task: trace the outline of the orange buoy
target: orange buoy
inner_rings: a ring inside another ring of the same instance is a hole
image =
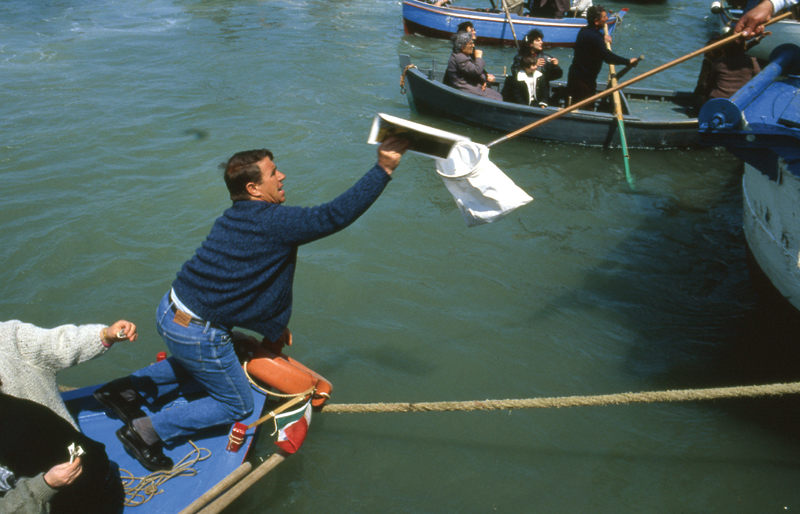
[[[322,376],[293,359],[280,353],[276,355],[253,340],[246,342],[246,353],[251,356],[243,365],[246,373],[251,377],[285,394],[297,394],[308,390],[313,387],[316,389],[311,406],[318,407],[324,404],[332,390],[332,384]]]

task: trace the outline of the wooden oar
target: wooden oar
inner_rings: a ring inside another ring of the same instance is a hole
[[[218,514],[256,482],[279,464],[284,461],[287,455],[283,451],[278,451],[260,465],[252,472],[237,484],[215,500],[214,502],[207,505],[199,514]]]
[[[506,19],[511,29],[512,33],[517,49],[519,49],[519,44],[516,36],[514,27],[510,17],[510,14],[508,9],[506,0],[501,0],[502,6],[506,15]]]
[[[737,33],[713,43],[709,45],[631,79],[625,82],[574,104],[540,120],[500,138],[485,146],[490,147],[515,137],[523,133],[538,127],[608,95],[667,69],[731,42],[742,36]],[[770,20],[763,25],[766,26],[787,18],[791,15],[791,11]]]
[[[614,111],[618,122],[620,142],[623,154],[626,179],[631,189],[635,189],[634,183],[630,171],[629,158],[629,154],[627,146],[621,101],[619,90],[613,93],[614,107]],[[614,64],[609,64],[609,80],[611,88],[617,86],[617,78]],[[603,25],[606,38],[609,34],[607,25]],[[606,47],[610,52],[611,46],[610,42],[606,41]]]
[[[195,514],[209,502],[214,499],[219,495],[223,493],[231,487],[248,473],[250,472],[252,466],[249,462],[245,462],[217,484],[180,512],[179,514]]]

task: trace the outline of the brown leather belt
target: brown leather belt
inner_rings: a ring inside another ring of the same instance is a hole
[[[177,324],[186,327],[190,324],[194,324],[202,326],[208,325],[213,328],[229,331],[229,328],[215,323],[208,322],[202,319],[194,317],[178,308],[174,302],[170,302],[170,308],[175,314],[173,321]]]

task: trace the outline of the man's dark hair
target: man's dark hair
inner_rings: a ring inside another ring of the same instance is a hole
[[[457,27],[457,32],[462,32],[467,31],[467,28],[474,28],[474,26],[471,21],[467,21],[460,23]]]
[[[231,200],[235,201],[240,200],[248,200],[250,197],[246,190],[246,184],[251,183],[260,184],[262,180],[261,175],[261,171],[256,163],[267,157],[274,159],[272,152],[266,149],[239,152],[235,154],[225,163],[220,164],[220,168],[224,170],[224,179],[229,192]]]
[[[530,55],[527,55],[521,59],[520,63],[521,69],[525,69],[532,65],[535,66],[539,59]]]
[[[589,26],[592,27],[595,25],[595,21],[602,18],[602,13],[607,11],[605,7],[600,4],[595,4],[588,8],[586,16],[587,21]]]

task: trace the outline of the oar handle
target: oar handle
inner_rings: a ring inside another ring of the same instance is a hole
[[[498,139],[486,145],[489,148],[495,145],[510,139],[569,113],[628,86],[697,56],[724,45],[742,36],[741,33],[736,33],[668,63],[646,72],[623,83],[605,90],[589,98],[585,99],[520,129]],[[787,12],[768,21],[763,26],[767,26],[792,16],[792,12]]]

